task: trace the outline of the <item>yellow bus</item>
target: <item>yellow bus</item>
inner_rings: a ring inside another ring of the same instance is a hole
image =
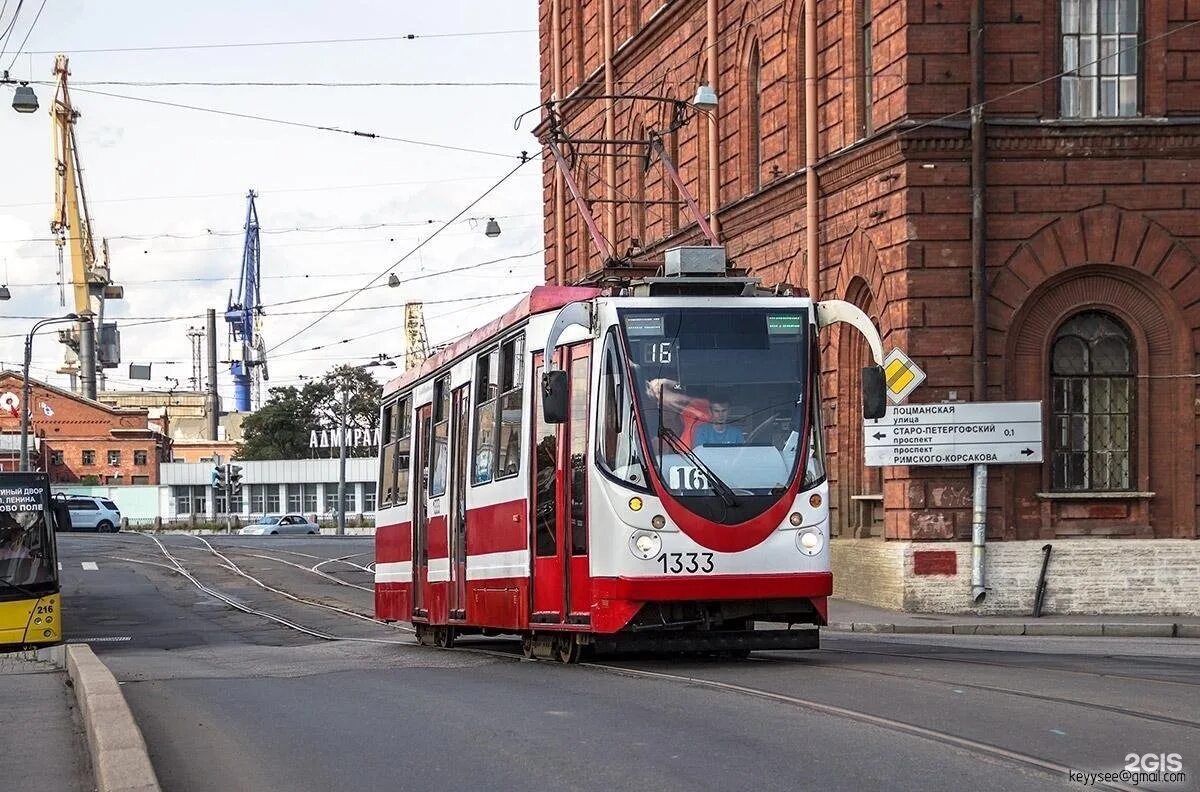
[[[70,518],[64,504],[51,499],[48,475],[42,473],[0,473],[0,652],[56,644],[62,640],[59,570],[55,533],[57,529],[68,529]]]

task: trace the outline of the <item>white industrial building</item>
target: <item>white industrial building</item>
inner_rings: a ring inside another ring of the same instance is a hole
[[[245,519],[265,514],[294,513],[322,516],[334,515],[337,510],[339,459],[307,459],[233,462],[241,466],[242,494],[230,502],[221,494],[215,493],[212,485],[213,463],[163,463],[160,468],[160,515],[164,521],[185,520],[192,516],[214,518],[227,514],[236,514]],[[376,508],[376,483],[379,462],[377,457],[346,459],[346,514],[351,515],[373,515]]]

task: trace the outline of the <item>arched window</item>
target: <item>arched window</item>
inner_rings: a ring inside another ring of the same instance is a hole
[[[1111,315],[1090,310],[1076,315],[1061,326],[1055,335],[1051,353],[1051,368],[1053,413],[1051,429],[1052,463],[1051,477],[1052,489],[1059,491],[1111,491],[1130,490],[1133,479],[1131,447],[1136,374],[1132,340],[1126,328]]]
[[[632,220],[631,236],[635,241],[633,247],[644,247],[648,241],[647,233],[646,208],[647,193],[646,188],[646,170],[648,162],[644,157],[628,158],[627,163],[632,168],[631,179],[633,187]],[[642,140],[646,139],[646,132],[643,124],[639,123],[634,126],[633,139]]]
[[[760,105],[761,83],[761,61],[758,43],[756,41],[751,47],[747,64],[746,91],[745,95],[747,108],[745,129],[747,137],[746,154],[747,158],[746,173],[748,177],[748,192],[755,192],[761,187],[762,153],[762,138]]]

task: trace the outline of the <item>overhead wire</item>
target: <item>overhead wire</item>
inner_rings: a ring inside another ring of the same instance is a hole
[[[317,124],[189,104],[116,93],[88,88],[72,88],[76,92],[102,96],[162,106],[285,126],[362,138],[383,140],[421,147],[511,159],[515,158],[520,159],[522,155],[509,154],[495,151],[402,137],[329,125]],[[34,85],[51,86],[55,84],[49,81],[29,81]]]
[[[85,80],[72,82],[72,85],[134,87],[317,87],[340,88],[413,87],[537,87],[539,83],[531,81],[190,81],[186,80],[164,81],[138,80]]]
[[[20,55],[32,32],[37,23],[46,4],[46,0],[42,0],[41,4],[32,22],[26,32],[25,35],[9,63],[8,70],[12,69],[17,59]],[[15,23],[15,16],[13,22]]]
[[[390,332],[397,332],[405,329],[406,323],[369,332],[359,335],[327,342],[312,347],[276,354],[273,359],[285,358],[304,353],[316,351],[373,337]],[[526,290],[466,299],[480,299],[490,301],[526,294]],[[427,319],[437,319],[467,310],[478,308],[480,306],[470,306],[470,307],[427,317]],[[432,301],[425,301],[425,305],[436,304]]]
[[[260,235],[279,235],[295,233],[331,233],[343,231],[368,231],[389,228],[418,228],[437,224],[439,221],[431,219],[388,222],[318,226],[300,226],[260,229]],[[108,234],[103,237],[110,241],[150,241],[158,239],[173,239],[184,240],[214,237],[240,237],[245,235],[244,229],[217,230],[207,229],[202,233],[189,233],[159,232],[143,234]],[[459,223],[479,223],[489,219],[503,220],[541,216],[541,212],[481,217],[462,218]],[[72,241],[80,237],[66,236],[64,237],[40,237],[0,240],[0,244],[44,242]]]
[[[336,191],[341,190],[373,189],[387,187],[438,184],[459,182],[491,180],[492,176],[475,176],[384,182],[360,184],[268,189],[255,189],[258,195]],[[91,200],[91,204],[176,200],[209,199],[244,199],[244,192],[231,192],[141,196],[130,196],[115,198]],[[46,200],[4,204],[0,204],[0,209],[44,206],[50,202]]]
[[[446,229],[503,184],[529,162],[529,158],[523,158],[520,162],[506,173],[497,181],[465,206],[453,217],[444,223],[395,262],[358,289],[353,291],[344,299],[326,313],[318,317],[303,328],[267,350],[267,354],[290,342],[322,321],[329,315],[346,304],[360,293],[372,287],[375,283],[424,247]]]
[[[130,47],[90,48],[65,48],[75,54],[178,51],[205,49],[220,49],[314,45],[382,42],[408,40],[483,37],[533,33],[537,33],[537,28],[417,34],[412,33],[383,36],[332,38],[328,39],[285,40],[258,42],[228,42]],[[64,47],[55,50],[31,51],[31,55],[51,55],[64,51]]]
[[[270,308],[294,305],[348,295],[356,295],[368,289],[390,288],[389,283],[373,284],[363,287],[264,304],[263,308],[266,316],[305,315],[317,314],[322,318],[342,306],[334,309],[298,312],[268,312]],[[513,255],[442,270],[418,274],[398,279],[400,286],[416,281],[462,272],[512,260],[540,255],[543,251],[534,251],[529,253]],[[203,319],[205,314],[190,313],[181,315],[138,317],[110,316],[112,320],[136,323],[121,325],[125,328],[179,321]],[[37,320],[57,317],[38,315],[3,315],[0,320]],[[447,300],[419,300],[426,304],[439,304],[443,302],[457,302],[476,298],[451,298]],[[0,338],[23,338],[25,333],[0,334]],[[398,306],[380,306],[353,310],[364,310],[394,308]],[[377,275],[373,280],[379,280]]]
[[[18,0],[17,6],[15,7],[13,15],[8,24],[0,34],[4,38],[0,43],[0,57],[2,57],[7,48],[8,41],[19,17],[22,9],[24,0]]]

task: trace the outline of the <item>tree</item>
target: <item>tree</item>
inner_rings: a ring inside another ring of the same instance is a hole
[[[267,400],[260,409],[247,416],[243,424],[243,442],[235,458],[242,460],[302,459],[314,456],[329,457],[338,455],[337,447],[314,449],[310,447],[311,432],[337,431],[341,406],[340,392],[344,386],[348,391],[347,428],[373,431],[378,421],[381,387],[368,372],[357,366],[343,365],[334,368],[319,380],[307,383],[301,388],[290,386],[271,388]],[[378,453],[378,449],[349,446],[347,456],[368,457]]]

